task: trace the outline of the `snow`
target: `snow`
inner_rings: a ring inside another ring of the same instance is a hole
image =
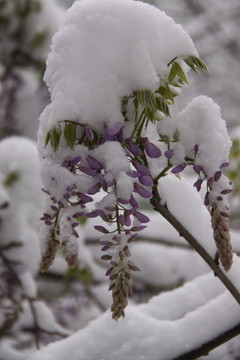
[[[210,215],[207,209],[204,205],[200,195],[190,183],[173,175],[169,174],[168,176],[160,179],[158,187],[162,205],[166,204],[169,210],[177,219],[199,242],[212,257],[215,258],[216,249],[213,237],[213,231],[211,227]]]
[[[63,360],[67,358],[85,360],[89,359],[94,360],[126,359],[133,360],[168,360],[184,353],[237,325],[240,321],[239,306],[236,302],[211,273],[203,277],[186,284],[181,288],[167,294],[161,294],[152,299],[148,304],[131,307],[126,310],[126,318],[117,322],[111,320],[107,312],[91,322],[85,329],[78,332],[66,339],[49,345],[31,356],[31,360],[51,360],[56,359]],[[239,272],[239,262],[237,258],[237,267]]]
[[[203,166],[208,176],[209,177],[219,170],[219,166],[223,163],[227,161],[231,146],[231,142],[227,130],[226,123],[221,117],[220,109],[218,105],[214,103],[211,98],[201,95],[193,100],[177,115],[175,120],[180,134],[180,141],[184,146],[187,156],[191,155],[191,152],[197,143],[199,146],[199,152],[195,164]]]
[[[123,122],[120,106],[121,98],[126,95],[130,95],[134,90],[141,89],[157,90],[161,80],[165,79],[169,71],[168,62],[178,55],[198,55],[191,39],[187,33],[169,17],[158,9],[147,4],[130,0],[106,0],[103,5],[99,0],[83,0],[74,3],[67,13],[64,21],[59,31],[53,38],[52,49],[47,61],[47,70],[45,74],[45,80],[49,88],[52,102],[50,106],[41,116],[42,122],[46,122],[47,129],[49,129],[60,120],[71,119],[83,123],[87,123],[95,129],[102,130],[104,124],[112,125],[116,122]],[[167,37],[162,35],[168,33]]]

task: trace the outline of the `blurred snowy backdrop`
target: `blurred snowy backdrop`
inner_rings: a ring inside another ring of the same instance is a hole
[[[0,296],[0,360],[10,360],[31,358],[31,350],[36,346],[43,345],[66,336],[71,332],[84,327],[87,323],[109,308],[111,301],[105,274],[106,268],[99,260],[98,235],[92,229],[91,220],[81,228],[83,242],[78,267],[74,270],[68,270],[60,253],[51,269],[45,274],[38,275],[39,249],[37,244],[38,228],[38,219],[41,215],[41,194],[36,144],[39,116],[49,100],[48,93],[42,79],[51,40],[72,0],[51,0],[31,1],[36,5],[26,12],[21,11],[22,4],[32,2],[0,0],[0,136],[1,140],[0,151],[0,273],[1,277]],[[189,72],[189,86],[185,87],[177,105],[182,108],[192,99],[200,94],[209,95],[220,105],[223,117],[226,121],[233,138],[240,139],[239,121],[240,99],[240,0],[221,1],[217,0],[150,0],[145,2],[154,4],[183,26],[191,36],[199,53],[200,58],[206,62],[210,72],[199,75]],[[157,215],[149,214],[152,222],[135,248],[134,256],[142,270],[134,280],[134,294],[130,304],[143,302],[159,292],[171,289],[208,272],[208,268],[198,255],[193,252],[170,226]],[[234,215],[236,223],[232,236],[234,250],[240,254],[239,238],[240,182],[240,141],[235,140],[234,147],[232,177],[237,195],[233,200]],[[239,336],[236,342],[232,341],[227,346],[206,358],[215,360],[222,359],[236,359],[240,355]],[[21,139],[14,137],[8,142],[9,135],[20,135]],[[146,261],[145,253],[150,257],[152,261]],[[25,173],[20,182],[18,176]],[[159,236],[159,226],[161,226],[161,236]],[[17,276],[20,268],[22,276]],[[16,4],[17,12],[13,9]]]

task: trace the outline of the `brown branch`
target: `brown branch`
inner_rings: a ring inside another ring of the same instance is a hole
[[[214,260],[189,231],[179,222],[169,210],[166,205],[162,205],[160,201],[160,197],[156,183],[153,188],[153,196],[151,200],[154,209],[162,215],[178,232],[180,236],[184,237],[187,242],[195,249],[204,260],[212,269],[214,273],[222,282],[239,304],[240,304],[240,293]]]
[[[239,324],[233,328],[228,330],[224,333],[202,345],[199,348],[192,350],[173,359],[171,360],[191,360],[198,359],[199,357],[207,355],[210,351],[218,347],[236,336],[240,334],[240,324]]]

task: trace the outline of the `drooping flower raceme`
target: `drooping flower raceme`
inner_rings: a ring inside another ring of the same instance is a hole
[[[42,247],[41,270],[45,270],[52,264],[59,243],[64,248],[67,263],[73,267],[77,261],[77,247],[78,227],[81,217],[93,218],[100,217],[106,225],[96,225],[95,229],[102,234],[100,241],[103,253],[102,259],[110,264],[106,274],[109,278],[113,299],[112,312],[115,319],[123,315],[131,289],[131,271],[140,270],[129,258],[131,254],[131,244],[149,220],[147,216],[139,210],[139,198],[150,199],[152,195],[152,188],[161,176],[165,176],[171,170],[177,174],[190,163],[188,151],[195,149],[191,155],[194,166],[201,166],[206,180],[213,174],[206,170],[205,164],[195,161],[204,147],[196,137],[196,143],[187,150],[180,130],[173,124],[171,137],[156,125],[171,121],[169,106],[174,103],[174,97],[179,94],[179,88],[188,82],[186,74],[190,68],[195,71],[207,69],[205,64],[201,61],[188,34],[168,16],[156,8],[147,4],[130,0],[84,0],[75,3],[67,13],[65,20],[53,40],[52,50],[48,58],[45,79],[51,94],[51,102],[42,114],[39,135],[39,145],[45,200],[43,204],[43,224],[40,232]],[[101,194],[101,200],[96,201],[96,194]],[[196,128],[189,124],[195,134]]]

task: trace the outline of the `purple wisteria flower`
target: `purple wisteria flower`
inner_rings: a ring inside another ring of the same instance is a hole
[[[159,158],[162,154],[161,155],[161,150],[154,144],[150,142],[149,141],[147,137],[143,137],[145,138],[141,138],[141,140],[147,155],[151,158]]]

